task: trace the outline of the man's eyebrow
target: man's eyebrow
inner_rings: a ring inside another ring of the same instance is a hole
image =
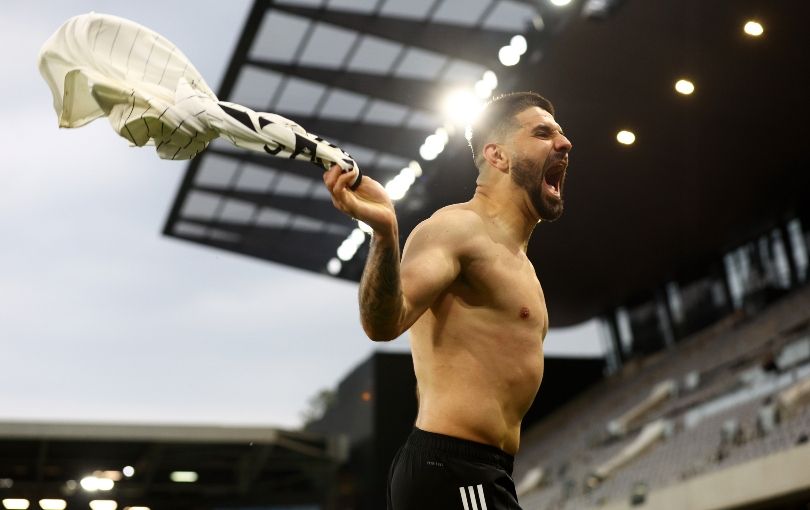
[[[536,132],[544,130],[549,131],[547,130],[551,130],[558,131],[562,135],[564,134],[561,126],[554,126],[554,127],[544,122],[542,122],[531,129],[532,132]]]

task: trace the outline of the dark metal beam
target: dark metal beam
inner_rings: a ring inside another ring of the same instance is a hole
[[[377,123],[348,121],[308,117],[295,116],[294,120],[306,128],[310,132],[328,138],[332,138],[412,159],[418,154],[419,148],[429,133],[423,130]],[[289,116],[283,112],[279,115]]]
[[[335,223],[350,229],[357,226],[350,218],[336,210],[330,200],[310,199],[259,192],[224,189],[207,186],[196,186],[195,190],[216,194],[226,198],[231,198],[249,202],[259,207],[269,207],[286,211],[298,215],[330,223]]]
[[[247,64],[263,69],[320,83],[328,84],[334,87],[413,108],[433,112],[439,108],[443,94],[450,89],[469,84],[449,82],[438,84],[434,81],[383,74],[330,69],[319,67],[284,63],[260,59],[247,60]]]
[[[253,4],[240,34],[239,40],[233,52],[218,92],[218,97],[223,98],[229,97],[236,82],[237,78],[253,44],[265,14],[270,5],[269,0],[254,0]]]
[[[49,442],[46,440],[44,440],[39,443],[38,451],[37,455],[35,473],[37,482],[42,482],[44,478],[44,469],[47,462],[49,446]]]
[[[241,160],[265,167],[269,169],[286,173],[292,173],[304,177],[308,177],[320,181],[321,177],[321,170],[310,162],[299,160],[293,160],[265,155],[252,151],[233,149],[220,149],[211,147],[205,152],[207,152],[230,158]],[[361,167],[363,173],[373,178],[378,179],[388,178],[395,174],[400,169],[396,169],[393,173],[391,169],[383,169],[371,167]]]
[[[223,221],[211,222],[182,218],[182,222],[233,233],[240,236],[240,240],[232,242],[196,237],[170,231],[171,236],[253,256],[309,270],[320,271],[335,253],[338,246],[345,239],[345,235],[322,232],[301,231],[284,228],[264,227]]]
[[[239,40],[230,59],[229,65],[219,89],[218,96],[222,98],[229,97],[242,67],[248,55],[265,14],[271,3],[267,0],[254,0],[253,4],[241,33]],[[172,225],[178,218],[187,193],[195,179],[203,157],[196,157],[190,161],[180,186],[163,226],[163,233],[168,234]]]
[[[382,16],[339,10],[329,10],[289,5],[275,4],[273,8],[290,14],[336,25],[352,30],[399,42],[405,45],[414,46],[441,53],[457,58],[484,65],[497,66],[497,54],[500,47],[508,43],[514,34],[512,31],[502,31],[477,27]]]

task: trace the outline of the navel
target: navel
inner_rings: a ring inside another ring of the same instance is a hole
[[[522,307],[520,310],[520,314],[519,314],[522,319],[526,319],[529,318],[530,314],[530,311],[528,307]]]

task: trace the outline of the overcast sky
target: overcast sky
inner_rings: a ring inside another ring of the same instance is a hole
[[[69,17],[93,10],[130,18],[161,33],[182,49],[216,91],[250,6],[249,0],[160,2],[151,0],[128,2],[69,0],[57,2],[11,0],[4,3],[0,26],[3,77],[0,82],[0,240],[0,419],[60,420],[297,426],[308,398],[322,388],[332,386],[376,348],[408,351],[407,337],[385,345],[370,343],[358,324],[355,284],[163,237],[160,232],[187,163],[158,160],[153,148],[133,149],[102,119],[76,130],[59,130],[49,91],[35,68],[41,44]],[[552,330],[546,342],[546,355],[596,353],[601,349],[594,325],[565,331]]]

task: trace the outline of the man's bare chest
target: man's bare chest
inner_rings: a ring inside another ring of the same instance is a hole
[[[480,305],[490,308],[509,322],[513,319],[528,326],[546,328],[547,324],[547,311],[542,288],[532,265],[523,253],[515,254],[502,250],[492,250],[478,258],[463,268],[462,275],[473,294],[472,299],[478,300]]]

